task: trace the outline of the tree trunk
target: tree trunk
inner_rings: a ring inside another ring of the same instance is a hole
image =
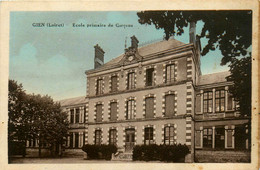
[[[41,136],[39,134],[39,142],[38,146],[39,144],[38,149],[39,153],[39,157],[41,157]]]

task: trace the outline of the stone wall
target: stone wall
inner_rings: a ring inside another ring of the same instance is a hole
[[[242,163],[246,163],[250,162],[250,151],[230,151],[217,151],[207,150],[209,151],[201,150],[196,150],[195,153],[195,161],[201,163],[206,163],[204,162],[213,163],[226,163],[228,162],[233,163],[237,163],[241,162]]]

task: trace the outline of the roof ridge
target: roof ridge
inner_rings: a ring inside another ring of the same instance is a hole
[[[205,76],[215,74],[228,73],[230,73],[229,69],[228,71],[222,71],[213,73],[205,74],[204,74],[200,76]]]
[[[73,97],[60,100],[57,101],[57,102],[69,100],[80,98],[87,97],[85,96],[76,96],[78,97]]]

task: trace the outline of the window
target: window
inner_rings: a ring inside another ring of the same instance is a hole
[[[154,84],[154,68],[149,68],[151,69],[147,69],[146,72],[146,86],[153,86]]]
[[[75,123],[79,123],[79,114],[80,110],[78,109],[76,109],[76,114]]]
[[[228,104],[227,108],[228,110],[232,110],[233,108],[233,98],[231,94],[229,92],[228,95]]]
[[[212,92],[205,92],[203,96],[203,112],[206,113],[211,113],[212,111],[212,106],[213,108],[212,103],[213,105],[212,96]]]
[[[167,117],[174,116],[174,112],[175,100],[175,95],[173,94],[169,94],[165,96],[165,116]]]
[[[74,123],[74,109],[71,109],[70,112],[70,123]]]
[[[79,146],[79,133],[75,133],[75,148],[78,148]]]
[[[204,129],[203,132],[203,147],[206,147],[211,148],[212,146],[212,129],[210,128],[206,129]]]
[[[173,145],[174,143],[174,127],[172,126],[168,126],[164,128],[164,144],[169,145]]]
[[[154,116],[154,97],[149,97],[145,99],[145,118],[153,118]]]
[[[97,85],[96,94],[99,95],[103,93],[103,87],[102,89],[103,84],[103,80],[102,79],[98,79],[97,81]]]
[[[95,130],[95,145],[101,145],[101,130]]]
[[[116,129],[110,129],[109,134],[109,144],[112,145],[116,145],[116,132],[117,134]]]
[[[133,119],[134,117],[134,102],[136,102],[132,99],[130,100],[128,100],[127,103],[127,112],[126,119]]]
[[[111,102],[110,105],[110,120],[113,121],[117,120],[117,102]]]
[[[128,81],[127,88],[130,89],[134,89],[135,87],[135,73],[133,72],[129,73],[128,74]]]
[[[153,144],[153,127],[149,127],[145,128],[145,135],[144,144],[149,145],[149,144]]]
[[[168,65],[166,67],[166,83],[173,82],[174,80],[174,65],[172,64]]]
[[[70,148],[73,148],[73,133],[70,133]]]
[[[225,111],[225,90],[218,90],[217,92],[216,90],[215,96],[216,94],[215,101],[215,111],[217,112],[221,112]]]
[[[118,77],[116,76],[112,76],[111,79],[111,92],[116,92],[118,89],[117,82],[118,84]]]
[[[97,104],[96,107],[96,122],[101,122],[102,120],[102,104]]]

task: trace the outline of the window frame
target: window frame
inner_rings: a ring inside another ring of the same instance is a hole
[[[153,127],[145,127],[144,132],[144,143],[145,145],[149,145],[154,143],[153,139],[154,133],[153,135],[154,131]]]
[[[212,113],[213,111],[213,92],[211,91],[207,91],[203,93],[203,113]],[[210,112],[209,106],[211,105],[211,110]],[[211,101],[211,104],[209,102]],[[210,94],[211,92],[211,96]],[[206,108],[204,107],[206,106]],[[206,96],[208,97],[205,97]],[[205,104],[206,102],[206,105]]]
[[[96,104],[96,123],[97,122],[102,122],[102,116],[103,108],[103,104]],[[98,110],[98,106],[102,107],[101,108],[101,109],[100,113],[101,111],[100,115],[101,119],[100,121],[97,119],[98,117],[98,113],[99,115]]]
[[[135,89],[135,72],[129,72],[127,75],[127,88],[128,90],[133,89]]]
[[[74,142],[73,137],[73,133],[70,133],[69,137],[70,135],[70,144],[69,148],[73,148],[73,140]]]
[[[110,103],[110,115],[109,120],[112,121],[116,121],[117,119],[117,113],[118,115],[117,108],[117,104],[119,104],[115,101],[111,102]],[[116,110],[116,112],[114,113],[112,112],[113,108],[112,110],[112,104],[115,104]],[[112,118],[112,114],[115,114],[115,118],[116,116],[115,120],[110,119]]]
[[[155,98],[154,96],[149,96],[151,97],[146,97],[145,100],[145,118],[154,118],[154,111],[155,110],[154,107],[155,106],[151,106],[149,107],[154,108],[152,110],[152,114],[153,116],[151,117],[147,117],[148,113],[147,115],[147,101],[148,99],[152,99],[154,104]]]
[[[175,116],[176,112],[175,114],[175,101],[176,103],[175,98],[175,94],[166,94],[165,97],[165,112],[164,116],[169,117],[174,116]],[[166,100],[167,96],[173,96],[173,100],[174,102],[172,107],[173,109],[173,113],[172,113],[168,116],[167,115],[167,111],[168,109],[167,108],[172,106],[167,106],[167,104]]]
[[[146,80],[145,85],[148,86],[154,86],[154,81],[155,83],[154,78],[154,73],[155,69],[153,68],[148,68],[150,69],[146,69]],[[151,77],[151,79],[149,82],[149,77]]]
[[[75,110],[75,123],[79,123],[80,115],[80,110],[81,109],[77,108]]]
[[[97,79],[96,90],[96,95],[100,95],[103,94],[103,79]]]
[[[126,120],[130,120],[134,119],[135,104],[135,100],[133,99],[129,99],[128,101],[127,99],[127,103],[126,108],[127,106],[126,111]],[[130,106],[129,108],[129,104],[130,102]],[[130,107],[130,111],[129,109]]]
[[[165,127],[164,128],[164,144],[167,145],[173,145],[175,143],[175,139],[174,138],[175,134],[174,129],[175,131],[174,126],[167,126]],[[168,129],[169,129],[167,134],[166,131],[167,133],[167,128]],[[172,136],[171,133],[171,129],[172,131]]]
[[[216,90],[215,93],[215,111],[216,113],[225,112],[226,108],[225,103],[225,90],[221,89],[220,90]],[[217,105],[219,106],[219,110],[217,112]],[[221,109],[222,105],[224,109],[223,110]],[[223,95],[222,97],[222,92],[224,92]]]
[[[75,109],[70,109],[70,123],[73,124],[75,120],[74,119],[74,113],[75,115],[74,110]]]
[[[211,128],[204,128],[203,131],[203,148],[212,148],[213,134],[213,129]],[[207,139],[207,143],[206,144],[205,139]],[[211,138],[209,141],[209,136]],[[211,131],[211,134],[208,132]],[[206,129],[206,133],[205,135],[205,131]],[[210,141],[212,142],[209,142]]]
[[[79,133],[77,132],[74,133],[75,139],[75,148],[79,148]]]
[[[118,76],[117,75],[113,75],[112,77],[111,75],[111,92],[115,92],[118,91],[118,84],[117,86],[118,82]],[[115,83],[113,82],[114,78],[116,82]]]
[[[115,129],[110,129],[109,132],[109,145],[115,145],[116,147],[117,143],[117,130]]]
[[[175,64],[168,64],[164,67],[166,67],[165,70],[165,83],[171,83],[175,81]]]
[[[98,129],[96,130],[95,131],[95,145],[101,145],[102,144],[101,139],[102,131]]]

